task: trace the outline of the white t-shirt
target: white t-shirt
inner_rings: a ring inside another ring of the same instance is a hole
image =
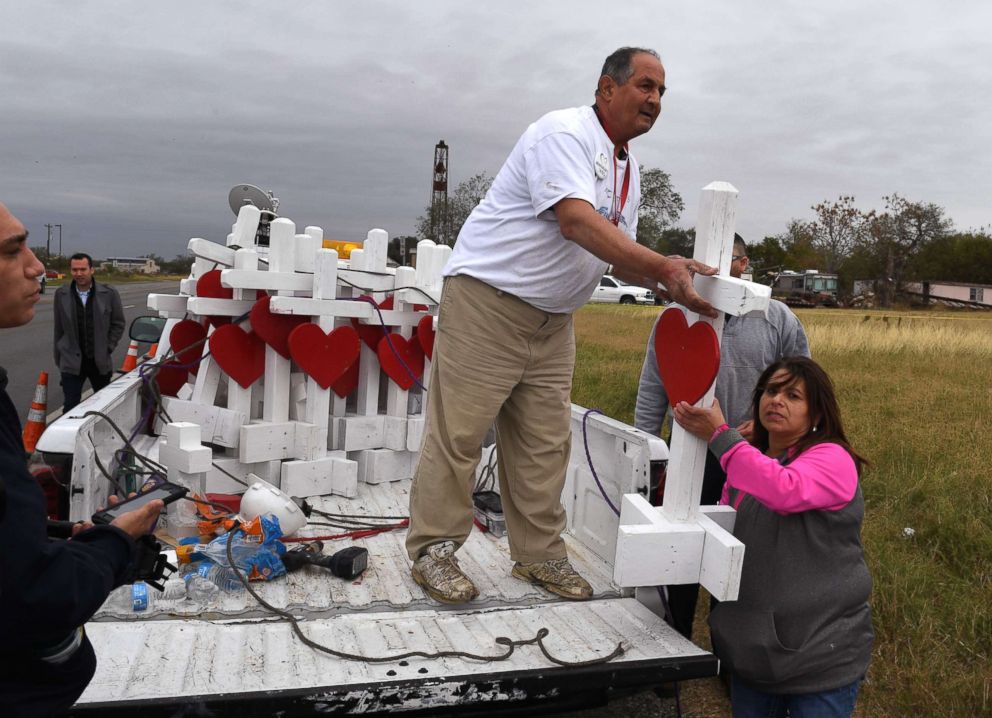
[[[526,130],[501,168],[484,200],[475,209],[462,227],[452,254],[444,270],[444,276],[466,274],[520,298],[545,312],[572,313],[589,299],[607,268],[607,264],[562,235],[552,207],[564,198],[584,199],[608,220],[618,210],[625,169],[630,174],[628,194],[617,226],[634,240],[640,196],[639,168],[633,157],[614,161],[613,145],[590,106],[554,111],[541,118]]]

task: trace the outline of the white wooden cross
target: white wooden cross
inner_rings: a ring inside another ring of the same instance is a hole
[[[416,289],[406,289],[401,286],[400,275],[397,275],[397,288],[394,296],[397,303],[416,304],[427,305],[433,316],[432,327],[436,332],[437,314],[443,283],[443,270],[453,250],[450,246],[435,244],[432,240],[425,239],[417,243]],[[432,361],[425,354],[424,371],[420,381],[422,388],[420,411],[407,417],[407,436],[406,449],[411,452],[419,452],[422,442],[424,424],[426,413],[426,406]]]
[[[383,445],[383,420],[379,413],[379,398],[381,374],[377,353],[362,340],[359,361],[359,377],[355,404],[356,416],[339,420],[334,433],[337,447],[349,451],[378,448]],[[374,229],[369,231],[361,249],[352,251],[349,260],[349,271],[341,270],[340,278],[349,284],[371,289],[370,296],[377,304],[384,300],[386,292],[394,290],[395,274],[387,271],[386,264],[388,244],[388,235],[383,229]],[[366,322],[379,327],[379,315],[365,302]],[[350,293],[356,297],[362,294],[354,288]]]
[[[181,318],[188,312],[205,315],[240,316],[255,300],[254,290],[235,290],[232,299],[186,296],[195,294],[197,280],[205,273],[219,267],[234,267],[242,269],[257,269],[257,254],[253,248],[259,213],[256,207],[246,206],[241,209],[233,232],[227,236],[227,247],[201,238],[189,239],[188,248],[195,258],[190,277],[181,282],[181,295],[149,295],[148,305],[165,317]],[[208,354],[201,360],[192,389],[187,385],[181,389],[177,397],[163,397],[164,406],[172,420],[192,422],[200,425],[204,434],[212,443],[227,447],[238,447],[239,427],[250,419],[251,390],[244,389],[229,379],[228,408],[214,406],[221,377],[219,368],[215,360]],[[207,349],[206,343],[198,351],[202,355]],[[246,246],[242,249],[234,249],[242,241]],[[215,329],[211,324],[208,328],[208,335]],[[169,337],[163,337],[168,350]]]
[[[708,442],[691,435],[674,421],[663,506],[654,507],[640,494],[625,495],[622,500],[613,581],[624,587],[700,583],[718,600],[737,600],[744,547],[731,533],[735,516],[733,508],[721,506],[699,506]],[[767,312],[770,287],[730,277],[728,273],[731,261],[738,191],[727,182],[715,182],[703,188],[693,258],[720,270],[717,276],[695,276],[695,290],[720,312],[715,320],[684,309],[688,326],[700,321],[709,323],[721,339],[725,313],[738,316],[757,311]],[[712,385],[696,406],[711,406],[715,389]]]
[[[212,449],[201,445],[200,426],[194,423],[182,422],[171,422],[164,427],[164,435],[159,445],[159,459],[167,468],[169,482],[187,487],[191,495],[205,496],[205,473],[211,469]],[[196,505],[189,501],[176,501],[167,506],[167,517],[169,532],[175,538],[197,535]]]
[[[291,362],[272,347],[265,346],[265,370],[262,382],[262,422],[240,426],[237,457],[244,464],[268,463],[269,480],[275,484],[280,480],[282,459],[314,460],[321,457],[326,450],[326,430],[322,437],[320,427],[310,423],[289,420]],[[280,217],[271,222],[267,271],[239,267],[223,270],[220,283],[237,291],[254,290],[274,291],[277,297],[293,297],[295,292],[311,293],[313,286],[313,274],[296,272],[298,244],[303,251],[314,249],[314,238],[311,234],[297,235],[294,221]]]
[[[357,464],[347,459],[344,451],[327,452],[329,417],[332,389],[322,387],[313,377],[307,377],[304,416],[306,423],[317,427],[316,435],[322,439],[309,458],[285,461],[281,469],[281,487],[286,492],[295,495],[318,495],[332,493],[352,497],[357,495]],[[270,301],[270,311],[277,314],[310,315],[325,334],[334,329],[337,316],[353,308],[354,303],[336,299],[338,256],[334,249],[317,249],[311,263],[313,274],[312,298],[277,295]],[[307,227],[307,235],[313,238],[317,237],[319,228]]]
[[[433,242],[424,241],[416,270],[404,266],[390,271],[385,265],[385,251],[389,235],[378,229],[369,232],[364,249],[354,251],[349,262],[339,268],[338,277],[343,281],[338,300],[329,289],[318,293],[316,281],[313,298],[293,297],[273,297],[270,306],[272,312],[309,315],[328,321],[325,331],[329,330],[332,318],[354,318],[368,325],[397,327],[401,336],[408,339],[424,314],[413,309],[414,304],[436,305],[440,290],[440,274],[451,248],[435,246]],[[407,477],[411,473],[422,436],[422,416],[409,416],[407,391],[390,382],[387,388],[385,413],[380,413],[379,399],[380,371],[377,353],[362,343],[356,414],[344,415],[342,401],[332,412],[332,448],[346,452],[358,462],[360,480],[370,483]],[[377,311],[369,303],[351,300],[351,284],[369,289],[378,302],[388,291],[394,291],[394,309]],[[308,387],[308,405],[313,392]]]

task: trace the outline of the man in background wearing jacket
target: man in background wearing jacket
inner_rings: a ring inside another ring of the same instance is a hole
[[[76,253],[69,259],[73,281],[57,289],[54,298],[54,359],[60,372],[64,398],[63,412],[67,413],[80,402],[84,382],[88,379],[95,393],[109,384],[112,374],[112,354],[124,331],[125,321],[121,300],[115,288],[95,282],[92,258],[84,253]]]

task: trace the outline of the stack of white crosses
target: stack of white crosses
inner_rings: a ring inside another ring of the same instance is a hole
[[[182,320],[161,339],[159,357],[171,346],[177,357],[159,371],[163,398],[156,432],[163,434],[159,455],[174,480],[195,492],[239,490],[229,475],[243,481],[252,473],[293,496],[358,495],[358,482],[377,483],[411,477],[423,434],[426,393],[443,268],[452,250],[426,239],[417,245],[417,267],[387,268],[387,232],[371,229],[362,247],[342,261],[335,250],[323,248],[323,229],[309,225],[298,235],[294,221],[277,217],[269,225],[269,247],[255,246],[261,214],[255,206],[242,207],[225,246],[199,238],[189,240],[189,251],[196,257],[190,277],[182,281],[179,295],[151,294],[147,304],[162,317]]]

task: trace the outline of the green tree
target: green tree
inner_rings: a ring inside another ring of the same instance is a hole
[[[824,265],[824,259],[815,242],[813,227],[813,223],[792,219],[788,224],[784,233],[778,235],[779,242],[785,251],[784,262],[784,269],[799,271],[806,269],[821,269]]]
[[[650,248],[666,256],[677,255],[685,257],[692,257],[694,252],[695,236],[695,228],[686,229],[673,227],[662,231],[655,246]],[[640,230],[638,238],[640,242]]]
[[[769,284],[774,274],[784,269],[787,261],[787,250],[782,244],[781,236],[767,236],[760,243],[752,244],[748,248],[749,265],[755,282]]]
[[[678,221],[684,208],[683,200],[673,187],[668,172],[655,168],[641,169],[641,199],[638,211],[637,242],[653,250],[668,254],[661,246],[664,233]],[[686,256],[693,256],[691,251]]]
[[[165,260],[161,258],[155,258],[156,263],[159,264],[162,273],[172,275],[184,275],[189,274],[195,259],[192,255],[180,254],[171,260]]]
[[[453,246],[461,228],[474,208],[482,201],[492,184],[493,178],[484,171],[458,185],[448,198],[447,207],[448,217],[445,223],[442,216],[432,216],[432,208],[428,204],[423,215],[417,219],[416,232],[418,237],[431,239],[438,243]],[[432,237],[432,226],[439,227],[433,233]],[[435,212],[440,214],[440,210],[435,208]]]
[[[911,262],[908,272],[912,277],[920,281],[950,281],[983,284],[992,284],[992,237],[988,233],[972,231],[941,236],[925,245]]]

